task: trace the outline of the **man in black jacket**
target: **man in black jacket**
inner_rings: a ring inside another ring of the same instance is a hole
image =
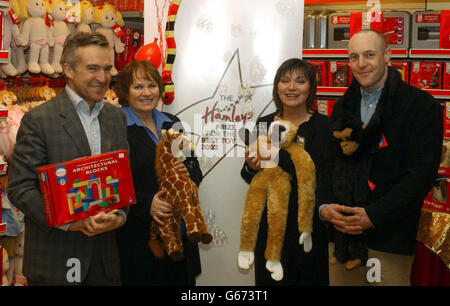
[[[347,127],[352,128],[353,133],[348,140],[358,144],[357,150],[353,153],[366,161],[368,166],[364,173],[369,188],[363,207],[348,207],[347,203],[331,204],[321,207],[320,214],[322,218],[332,223],[335,229],[343,233],[354,235],[363,233],[367,242],[369,260],[376,259],[368,262],[371,273],[366,274],[364,268],[348,272],[338,265],[330,268],[330,283],[338,285],[358,284],[409,285],[410,270],[414,257],[418,223],[423,199],[431,188],[439,166],[442,147],[443,131],[443,122],[442,109],[438,102],[428,93],[406,84],[396,70],[388,66],[392,51],[387,47],[383,36],[373,30],[362,30],[352,37],[348,46],[350,66],[353,72],[354,80],[344,95],[335,105],[332,116],[333,130],[341,130]],[[346,158],[339,147],[340,152],[338,159]],[[360,190],[352,190],[353,194],[358,194]],[[375,272],[371,267],[381,268]],[[335,178],[339,178],[339,173],[335,173]],[[354,282],[356,273],[358,281]]]

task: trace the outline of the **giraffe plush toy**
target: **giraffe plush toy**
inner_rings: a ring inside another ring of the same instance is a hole
[[[186,233],[188,238],[191,243],[195,243],[202,242],[206,244],[210,243],[213,237],[208,233],[201,210],[198,195],[198,189],[196,185],[187,174],[180,173],[174,169],[174,165],[177,160],[184,161],[186,158],[183,152],[187,150],[192,151],[190,146],[192,143],[189,138],[182,134],[182,132],[176,132],[172,129],[167,130],[161,129],[161,139],[157,146],[156,150],[155,165],[159,190],[166,190],[166,194],[160,198],[175,206],[175,211],[171,217],[166,218],[164,226],[160,226],[156,222],[152,222],[150,229],[150,235],[149,246],[153,254],[158,258],[163,258],[166,252],[173,261],[180,261],[184,259],[183,248],[180,233],[180,221],[182,216],[186,226]],[[161,239],[162,243],[158,239],[158,234]]]

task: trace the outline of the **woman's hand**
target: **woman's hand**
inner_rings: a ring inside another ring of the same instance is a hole
[[[164,225],[164,222],[160,219],[165,218],[172,216],[173,212],[173,208],[172,204],[165,201],[161,200],[161,197],[168,191],[164,190],[162,190],[155,194],[151,204],[150,214],[155,221],[160,225]]]
[[[189,174],[187,167],[184,164],[184,163],[178,160],[174,163],[174,169],[178,172],[182,174],[190,175]]]
[[[247,164],[251,169],[255,171],[259,171],[261,168],[261,163],[260,159],[257,155],[256,152],[252,152],[252,154],[251,155],[248,146],[245,151],[245,160]]]

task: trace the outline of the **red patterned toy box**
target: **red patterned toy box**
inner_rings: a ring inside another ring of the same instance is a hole
[[[324,60],[309,60],[310,64],[314,67],[316,74],[316,85],[319,86],[327,86],[327,66],[328,62]]]
[[[434,89],[441,89],[442,75],[442,62],[425,62],[415,61],[411,63],[410,85],[423,89],[429,88]]]
[[[450,62],[444,62],[443,71],[443,75],[442,88],[448,90],[450,89]]]
[[[317,109],[318,112],[322,114],[330,117],[332,113],[334,105],[335,104],[337,100],[333,99],[316,99],[315,101]]]
[[[91,216],[95,215],[101,211],[107,211],[131,205],[136,202],[134,187],[127,152],[123,150],[91,156],[62,163],[48,165],[37,168],[48,226],[57,226],[73,222]]]
[[[351,82],[353,77],[352,72],[349,66],[349,61],[329,61],[328,78],[328,86],[337,87],[345,87],[349,86]]]
[[[445,107],[443,111],[444,125],[444,137],[450,137],[450,101],[446,102],[445,103]]]
[[[388,64],[392,67],[398,70],[400,73],[403,81],[407,83],[409,82],[409,62],[405,61],[392,61]]]

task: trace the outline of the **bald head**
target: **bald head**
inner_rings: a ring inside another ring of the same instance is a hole
[[[348,44],[349,64],[355,78],[364,90],[371,92],[376,89],[384,86],[384,83],[387,78],[388,69],[388,65],[391,55],[391,49],[386,46],[384,36],[377,32],[372,30],[362,30],[353,35]]]
[[[386,41],[384,36],[380,33],[374,30],[368,29],[363,29],[353,35],[349,42],[348,47],[349,45],[349,48],[351,43],[361,39],[361,36],[367,36],[374,39],[376,43],[376,44],[379,48],[379,50],[383,52],[387,47]]]

